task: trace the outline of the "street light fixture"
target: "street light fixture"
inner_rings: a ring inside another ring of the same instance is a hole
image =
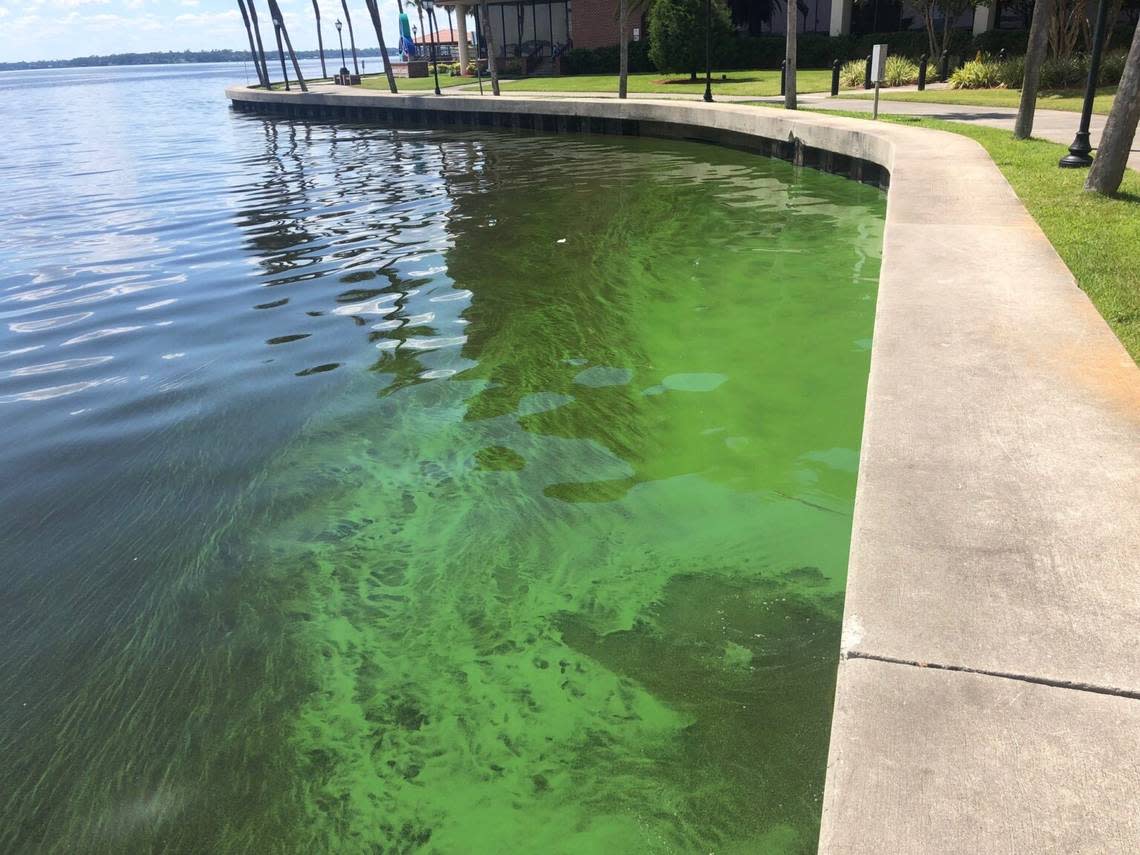
[[[428,17],[428,26],[430,34],[431,56],[434,78],[434,95],[441,95],[438,74],[438,65],[436,57],[436,45],[434,19],[434,0],[421,0],[422,6]]]
[[[340,70],[340,79],[339,83],[343,84],[349,79],[349,74],[346,63],[346,59],[343,42],[342,30],[343,26],[342,21],[338,18],[335,23],[335,27],[337,31],[342,59],[342,66]]]
[[[711,103],[713,99],[711,87],[711,45],[712,11],[711,0],[706,0],[705,4],[706,18],[705,48],[706,58],[706,85],[703,100]]]
[[[1091,166],[1092,160],[1090,153],[1092,149],[1089,132],[1094,99],[1098,80],[1105,35],[1108,6],[1108,0],[1100,0],[1094,32],[1091,57],[1079,128],[1073,142],[1069,148],[1069,154],[1062,158],[1059,163],[1060,168],[1082,168]]]

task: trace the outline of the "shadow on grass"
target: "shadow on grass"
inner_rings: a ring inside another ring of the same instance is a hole
[[[726,84],[764,82],[764,78],[751,76],[747,77],[726,76],[717,76],[715,73],[712,78],[713,84]],[[688,77],[680,78],[665,78],[653,80],[654,84],[668,85],[683,84],[691,85],[704,83],[704,76],[700,75],[694,80]]]

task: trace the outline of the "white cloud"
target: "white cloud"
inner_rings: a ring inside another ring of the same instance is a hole
[[[231,9],[223,12],[208,12],[189,14],[183,14],[175,17],[174,22],[183,26],[198,27],[215,27],[237,21],[240,17],[238,10]]]
[[[0,18],[8,17],[10,13],[6,7],[0,6]]]

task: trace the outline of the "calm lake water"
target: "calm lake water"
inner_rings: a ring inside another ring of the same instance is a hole
[[[815,851],[884,213],[884,195],[868,187],[744,153],[682,142],[292,123],[231,114],[222,87],[247,76],[240,65],[0,73],[0,425],[0,754],[4,759],[0,852],[798,853]]]

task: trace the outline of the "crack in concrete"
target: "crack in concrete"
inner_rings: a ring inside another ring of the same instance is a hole
[[[988,676],[1046,686],[1124,698],[1140,700],[1140,690],[1135,690],[1041,677],[1030,675],[996,671],[957,665],[918,661],[849,650],[843,653],[843,659],[861,659],[915,667]]]

